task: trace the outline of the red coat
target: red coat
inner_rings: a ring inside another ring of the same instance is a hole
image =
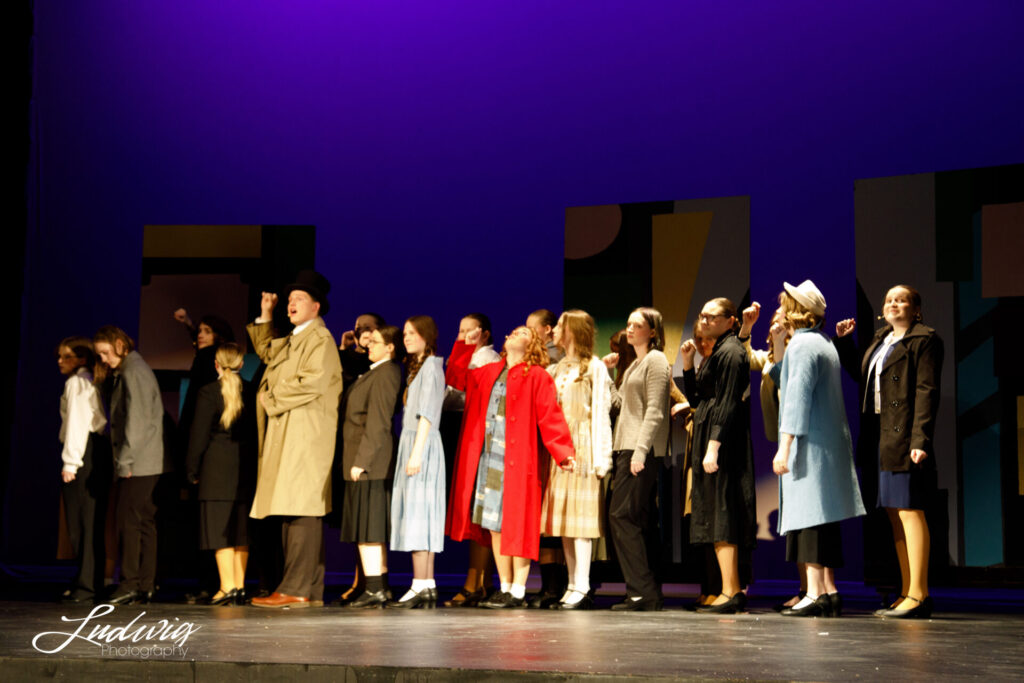
[[[547,471],[547,453],[559,463],[574,455],[574,449],[566,421],[559,405],[553,380],[543,367],[531,366],[524,377],[524,364],[518,364],[508,370],[506,389],[505,451],[501,545],[502,554],[538,560],[543,483],[539,474]],[[450,356],[446,378],[447,384],[466,392],[465,411],[448,509],[447,533],[456,542],[468,538],[489,545],[489,532],[471,521],[476,476],[484,440],[487,409],[492,388],[505,366],[504,362],[495,362],[473,370],[467,370],[474,347],[457,341]],[[538,447],[540,440],[548,452]]]

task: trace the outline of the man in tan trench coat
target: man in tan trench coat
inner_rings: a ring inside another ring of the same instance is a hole
[[[289,321],[296,326],[289,336],[273,339],[272,315],[278,296],[264,291],[261,302],[261,316],[247,328],[254,347],[266,366],[258,393],[259,463],[257,485],[250,517],[281,516],[285,563],[283,580],[271,596],[251,600],[255,607],[294,608],[323,604],[324,560],[321,518],[330,511],[331,479],[342,379],[336,343],[319,315],[327,311],[328,280],[315,271],[302,271],[287,289]]]

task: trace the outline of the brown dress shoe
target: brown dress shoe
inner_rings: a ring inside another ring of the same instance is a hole
[[[269,608],[303,608],[311,606],[308,598],[288,595],[274,591],[270,596],[263,598],[253,598],[251,604],[255,606]]]

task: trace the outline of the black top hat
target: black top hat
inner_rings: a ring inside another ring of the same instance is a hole
[[[302,270],[296,276],[296,281],[285,288],[286,297],[292,290],[300,290],[306,292],[316,300],[320,305],[320,316],[325,315],[329,309],[327,295],[330,289],[330,282],[321,274],[312,270]]]

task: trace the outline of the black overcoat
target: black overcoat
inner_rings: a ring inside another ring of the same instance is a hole
[[[943,342],[934,329],[916,322],[893,348],[880,374],[881,411],[878,417],[876,435],[874,419],[862,419],[862,429],[858,442],[858,456],[863,467],[871,466],[880,457],[882,471],[908,472],[913,465],[909,455],[912,449],[924,450],[930,456],[921,464],[934,467],[934,434],[938,411],[944,350]],[[876,331],[859,364],[856,360],[857,351],[851,335],[835,339],[835,344],[845,369],[860,381],[860,407],[862,416],[874,418],[874,382],[868,375],[871,357],[893,328],[887,325]]]
[[[198,500],[210,500],[251,502],[254,493],[257,462],[257,434],[254,409],[255,391],[251,384],[243,381],[243,411],[227,431],[219,424],[224,406],[219,380],[204,385],[197,393],[195,411],[190,433],[186,462],[189,481],[199,483]]]

